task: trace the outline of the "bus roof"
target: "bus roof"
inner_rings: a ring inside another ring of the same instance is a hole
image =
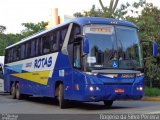
[[[95,17],[79,17],[81,18],[76,18],[69,20],[50,29],[41,31],[25,38],[24,38],[20,41],[14,44],[7,47],[5,48],[8,49],[12,47],[27,41],[37,37],[53,30],[57,28],[61,27],[70,23],[76,23],[80,25],[81,27],[88,24],[104,24],[117,25],[131,27],[137,28],[137,26],[130,22],[120,20],[116,19],[109,18]]]

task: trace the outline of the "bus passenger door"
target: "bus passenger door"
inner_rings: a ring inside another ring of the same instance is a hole
[[[82,57],[81,59],[82,54],[82,50],[81,47],[82,49],[81,43],[82,41],[81,40],[79,41],[74,43],[74,47],[72,48],[74,48],[73,53],[73,94],[74,100],[78,100],[81,99],[81,94],[82,96],[84,88],[85,84],[85,81],[84,76],[82,70]]]
[[[81,46],[79,41],[78,43],[74,43],[74,50],[73,63],[73,67],[76,69],[81,69]]]

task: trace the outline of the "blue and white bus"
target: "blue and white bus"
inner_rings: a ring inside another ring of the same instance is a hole
[[[65,107],[68,100],[74,100],[83,102],[104,101],[105,106],[111,106],[115,100],[122,99],[142,99],[144,92],[144,67],[141,47],[137,32],[137,27],[132,23],[115,19],[82,17],[73,19],[63,24],[61,24],[49,30],[43,31],[23,39],[17,43],[7,47],[5,51],[5,68],[4,75],[5,91],[10,92],[13,98],[21,99],[23,95],[43,96],[55,98],[58,98],[60,107],[61,108]],[[153,53],[155,57],[157,53],[157,45],[153,43]]]

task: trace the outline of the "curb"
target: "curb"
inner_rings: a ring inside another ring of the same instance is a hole
[[[142,101],[160,101],[160,97],[144,97],[143,96]]]

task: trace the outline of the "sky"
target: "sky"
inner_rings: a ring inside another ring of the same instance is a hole
[[[96,6],[96,7],[100,8],[100,6],[98,0],[0,0],[0,25],[3,25],[7,27],[7,31],[6,29],[5,33],[20,33],[20,31],[24,29],[21,24],[24,23],[31,22],[36,23],[42,21],[49,21],[51,16],[51,9],[54,8],[58,8],[59,10],[59,15],[62,16],[67,15],[71,15],[71,16],[76,12],[82,12],[85,10],[89,10],[92,6],[94,3]],[[147,2],[151,2],[155,5],[159,5],[160,8],[160,0],[147,0]],[[121,4],[121,3],[138,1],[139,0],[120,0],[119,5]],[[110,1],[111,0],[102,0],[104,3],[104,5],[108,5]]]

